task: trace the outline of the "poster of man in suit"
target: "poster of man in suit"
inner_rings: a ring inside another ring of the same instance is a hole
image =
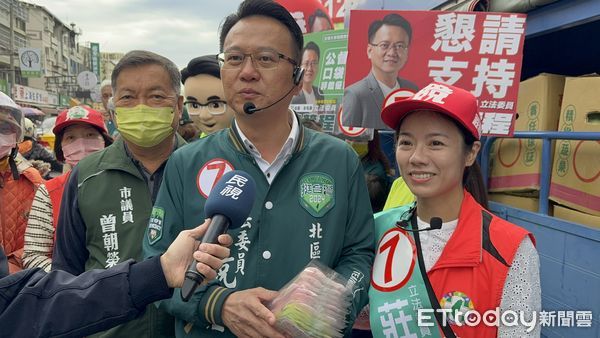
[[[468,90],[478,98],[479,112],[482,122],[483,135],[511,135],[513,131],[521,68],[525,26],[525,15],[514,13],[379,10],[354,10],[350,12],[347,61],[342,106],[338,119],[344,127],[387,129],[380,117],[383,102],[388,95],[398,90],[415,92],[434,81],[456,86]]]

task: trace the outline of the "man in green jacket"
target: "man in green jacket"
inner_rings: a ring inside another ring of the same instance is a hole
[[[114,119],[121,136],[114,144],[81,160],[72,171],[64,191],[57,230],[52,269],[63,270],[75,275],[91,269],[109,268],[128,259],[142,260],[141,244],[160,185],[168,158],[174,150],[186,143],[175,132],[181,117],[183,98],[180,94],[180,72],[171,61],[159,55],[145,51],[131,51],[124,56],[115,67],[112,74],[115,110]],[[174,334],[172,317],[151,304],[143,317],[101,334],[102,337],[116,336],[125,337],[168,337]]]
[[[366,303],[374,243],[372,212],[360,162],[353,150],[342,141],[322,133],[303,128],[294,112],[288,108],[293,95],[299,93],[303,70],[299,67],[300,53],[303,44],[301,31],[287,10],[273,1],[251,0],[242,2],[237,13],[229,16],[223,24],[220,38],[221,50],[219,57],[226,100],[235,112],[232,126],[201,139],[174,153],[167,166],[163,183],[153,210],[149,229],[144,239],[144,254],[148,257],[162,253],[181,230],[190,228],[205,218],[203,208],[212,187],[223,174],[234,169],[248,172],[256,180],[256,199],[250,215],[241,227],[228,232],[234,239],[230,258],[226,259],[218,274],[218,281],[199,288],[188,302],[183,302],[179,292],[160,305],[176,317],[176,333],[178,337],[284,337],[275,327],[275,317],[267,306],[281,288],[292,279],[313,259],[318,259],[355,284],[349,316],[350,328],[355,316]]]

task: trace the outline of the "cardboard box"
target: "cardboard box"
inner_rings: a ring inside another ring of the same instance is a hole
[[[554,157],[550,190],[550,199],[568,207],[593,215],[600,216],[600,140],[591,141],[563,140],[557,140]],[[559,125],[559,131],[600,132],[600,76],[586,76],[575,78],[566,78],[565,89]]]
[[[508,205],[517,208],[533,212],[538,212],[539,208],[539,199],[531,197],[524,197],[518,196],[499,193],[492,193],[488,195],[488,200]]]
[[[491,151],[491,169],[489,185],[489,192],[529,192],[540,189],[540,178],[542,141],[531,139],[517,139],[501,138],[496,141]],[[520,83],[515,124],[515,131],[556,131],[560,114],[565,77],[561,75],[547,74],[543,73]]]
[[[600,229],[600,216],[596,216],[585,213],[564,207],[565,206],[556,205],[554,208],[554,217],[562,219],[576,223],[581,224]]]

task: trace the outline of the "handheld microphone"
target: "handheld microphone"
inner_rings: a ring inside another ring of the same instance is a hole
[[[396,222],[396,225],[402,229],[406,231],[413,232],[417,232],[433,230],[438,230],[442,228],[442,219],[439,217],[432,217],[430,220],[430,226],[426,228],[422,229],[412,229],[408,226],[406,221],[400,221]]]
[[[225,233],[229,229],[239,228],[247,218],[251,210],[254,203],[256,187],[254,180],[248,173],[240,170],[235,170],[224,174],[218,182],[213,187],[206,201],[204,208],[205,216],[211,218],[211,221],[206,232],[202,238],[201,243],[209,243],[214,244],[218,243],[218,236]],[[193,260],[190,264],[186,273],[184,283],[181,289],[181,297],[186,302],[190,299],[198,285],[205,279],[204,275],[197,271],[196,265],[197,261]]]
[[[273,106],[281,101],[291,93],[296,87],[297,86],[292,86],[292,87],[286,94],[276,101],[269,105],[265,107],[260,108],[256,108],[256,107],[253,103],[249,101],[244,104],[243,106],[243,110],[245,113],[250,115],[256,112],[264,110],[269,108]]]

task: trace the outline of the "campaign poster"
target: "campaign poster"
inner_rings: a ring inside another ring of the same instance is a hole
[[[347,63],[353,66],[347,68],[345,78],[343,104],[341,121],[342,125],[380,129],[389,129],[380,118],[381,106],[386,95],[398,88],[416,91],[434,81],[454,85],[470,91],[478,98],[479,110],[483,122],[482,129],[484,135],[512,135],[521,68],[526,16],[522,14],[479,12],[409,11],[379,11],[355,10],[351,13]]]
[[[328,30],[332,30],[334,27],[330,16],[320,0],[304,0],[300,1],[294,0],[278,0],[276,1],[286,8],[295,19],[303,34]]]
[[[341,101],[344,90],[344,78],[346,71],[348,53],[347,49],[348,35],[347,30],[333,30],[307,34],[304,35],[304,46],[302,54],[301,66],[305,71],[302,82],[302,88],[298,95],[293,96],[290,107],[304,120],[311,120],[316,122],[321,131],[344,138],[366,140],[371,140],[373,132],[364,128],[358,127],[340,128],[338,119]]]

